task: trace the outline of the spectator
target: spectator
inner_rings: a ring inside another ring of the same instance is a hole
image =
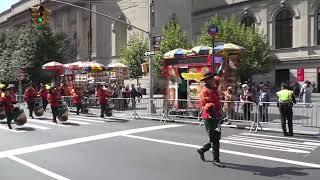
[[[260,87],[259,104],[259,119],[263,121],[264,122],[268,121],[268,106],[269,106],[268,102],[270,102],[270,99],[268,90],[266,85],[264,84],[263,83]]]
[[[142,90],[141,85],[139,82],[137,86],[138,98],[142,99]]]
[[[311,85],[313,89],[313,91],[311,92],[316,93],[317,91],[317,90],[315,82],[312,82]]]
[[[312,89],[310,81],[305,81],[303,86],[302,87],[300,91],[300,100],[302,97],[303,103],[311,103],[311,99]]]
[[[232,88],[230,85],[224,93],[224,98],[225,102],[223,106],[223,110],[226,116],[224,120],[225,120],[227,125],[230,125],[231,123],[230,119],[232,119],[234,112],[234,104],[233,100],[234,102],[234,97],[233,93]]]
[[[247,84],[243,84],[242,86],[243,92],[241,96],[240,94],[240,101],[243,103],[242,106],[243,111],[244,115],[244,119],[250,121],[251,117],[251,109],[253,108],[252,103],[252,92],[250,90],[249,86]]]
[[[135,100],[138,95],[138,93],[133,83],[131,86],[130,96],[132,99],[132,108],[135,108],[135,105],[136,101]]]

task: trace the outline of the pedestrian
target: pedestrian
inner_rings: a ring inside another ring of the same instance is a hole
[[[15,99],[13,100],[11,95],[10,93],[10,89],[7,88],[6,90],[4,87],[3,92],[4,90],[4,96],[0,98],[1,103],[3,104],[5,113],[7,118],[7,124],[9,129],[12,129],[11,123],[13,119],[14,115],[13,112],[14,108],[13,104],[17,103],[16,102]]]
[[[142,99],[143,96],[141,95],[143,95],[141,85],[139,82],[137,86],[138,98],[141,99]],[[140,101],[140,100],[139,99],[139,101]]]
[[[59,92],[58,91],[59,89],[60,88],[52,86],[54,87],[51,87],[48,95],[48,99],[47,97],[49,103],[50,103],[51,108],[53,117],[53,122],[56,123],[57,123],[57,118],[59,115],[59,108],[61,105],[61,100],[62,100]]]
[[[98,86],[97,84],[96,96],[98,97],[101,111],[100,117],[103,118],[104,118],[106,111],[108,99],[107,99],[109,95],[107,91],[108,90],[106,90],[102,87],[103,86],[99,84]]]
[[[75,88],[75,90],[72,95],[72,100],[74,105],[75,104],[77,109],[76,112],[76,113],[78,116],[82,107],[82,103],[83,95],[80,89],[79,88]]]
[[[297,103],[296,102],[295,98],[294,93],[293,91],[289,90],[289,85],[286,83],[282,83],[281,85],[281,89],[280,91],[276,93],[278,98],[278,105],[281,117],[281,124],[284,136],[293,136],[293,125],[292,121],[293,115],[293,109],[292,111],[293,104]],[[286,122],[287,120],[288,124],[289,133],[287,132],[286,127]]]
[[[312,82],[311,84],[312,88],[312,92],[315,93],[317,92],[317,90],[315,82]]]
[[[220,78],[211,74],[212,73],[206,73],[201,81],[205,81],[205,85],[202,89],[199,95],[200,106],[202,113],[202,118],[204,121],[205,128],[207,132],[210,139],[208,143],[207,143],[201,148],[196,151],[200,154],[201,160],[205,161],[205,157],[204,153],[212,148],[213,152],[213,164],[219,167],[225,167],[221,163],[219,158],[220,154],[219,151],[220,147],[221,129],[220,125],[222,122],[222,112],[219,94],[218,89]]]
[[[223,110],[226,116],[224,120],[228,126],[229,125],[231,124],[230,118],[231,119],[233,118],[234,110],[234,104],[233,100],[234,101],[233,89],[230,85],[224,93],[224,101],[225,101],[223,106]]]
[[[250,89],[248,85],[247,84],[243,84],[242,87],[242,91],[243,91],[241,95],[240,96],[240,100],[242,103],[242,108],[244,115],[244,119],[250,121],[251,117],[251,112],[253,107],[252,98],[252,94]]]
[[[42,83],[40,91],[38,93],[42,100],[43,109],[45,112],[48,104],[48,98],[47,100],[48,96],[48,89],[50,89],[49,85],[43,85]]]
[[[263,121],[263,122],[267,122],[268,120],[268,109],[270,100],[269,93],[267,86],[265,84],[261,84],[263,85],[260,85],[260,89],[259,102],[259,119]]]
[[[27,88],[24,93],[24,99],[27,103],[27,104],[29,111],[29,118],[30,116],[33,120],[33,113],[35,106],[35,100],[37,97],[38,93],[34,88],[32,84],[32,82],[30,82],[27,86]]]
[[[306,106],[309,106],[311,102],[312,87],[310,81],[305,81],[302,87],[301,86],[300,94],[300,98],[302,98],[304,104],[306,104]]]

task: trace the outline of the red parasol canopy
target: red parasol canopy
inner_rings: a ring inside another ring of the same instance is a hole
[[[42,69],[50,71],[64,71],[65,68],[63,64],[58,62],[53,61],[48,63],[47,63],[43,65],[42,64]]]

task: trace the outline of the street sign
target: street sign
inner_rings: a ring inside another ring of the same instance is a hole
[[[155,51],[146,51],[145,54],[145,56],[151,56],[155,55]]]
[[[218,26],[214,25],[210,25],[208,28],[208,34],[213,37],[219,34],[219,30]]]

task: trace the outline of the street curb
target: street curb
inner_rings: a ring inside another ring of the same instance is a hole
[[[251,126],[252,125],[230,125],[222,124],[221,127],[228,128],[242,129],[246,129],[250,130]],[[176,123],[189,124],[201,126],[203,125],[199,122],[193,122],[189,121],[177,120],[168,121],[163,120],[163,122]],[[294,131],[294,134],[302,135],[315,136],[319,136],[319,132],[299,131]],[[273,132],[282,133],[282,131],[281,129],[271,128],[263,128],[262,130],[258,128],[258,132],[259,131]],[[135,119],[150,120],[157,121],[161,121],[161,119],[160,118],[146,117],[140,117]],[[124,120],[128,120],[127,118],[113,117],[109,117],[105,119],[113,119]]]

